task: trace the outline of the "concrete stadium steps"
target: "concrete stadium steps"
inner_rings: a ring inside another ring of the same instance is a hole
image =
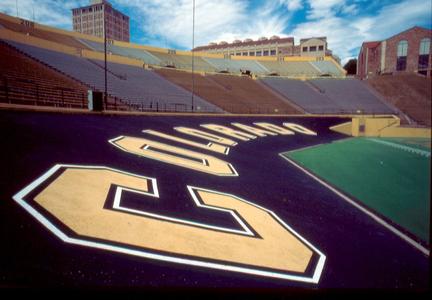
[[[232,113],[279,113],[296,114],[301,112],[297,110],[287,102],[255,81],[246,76],[216,75],[209,75],[203,76],[195,73],[194,78],[194,88],[195,94],[225,110]],[[185,72],[167,69],[160,69],[155,71],[172,82],[190,91],[192,90],[192,74]]]
[[[314,79],[308,81],[314,85],[315,85],[337,105],[345,111],[351,111],[353,112],[360,111],[364,113],[376,113],[391,114],[395,112],[386,105],[372,93],[369,90],[360,80],[354,79]]]
[[[323,113],[336,113],[342,110],[341,108],[334,104],[327,96],[312,88],[304,81],[298,80],[273,77],[267,77],[260,79],[265,85],[267,85],[297,105],[303,108],[306,112],[318,114]]]
[[[148,64],[158,65],[162,62],[157,57],[142,49],[129,48],[112,45],[108,43],[107,46],[107,50],[113,54],[122,56],[141,60]],[[104,44],[98,42],[82,39],[76,39],[78,40],[90,48],[96,51],[100,52],[104,52]]]
[[[396,112],[378,98],[365,86],[359,80],[353,79],[317,79],[305,81],[290,79],[270,77],[260,79],[266,84],[280,93],[301,107],[307,112],[316,114],[323,113],[357,113],[360,111],[364,113],[377,114],[391,114]]]
[[[333,62],[329,61],[311,61],[310,63],[321,71],[322,74],[328,74],[330,75],[339,77],[344,76],[344,74]]]
[[[166,67],[167,66],[174,67],[178,69],[192,70],[192,56],[186,55],[180,55],[155,51],[149,51],[153,56],[157,57],[160,61],[159,65]],[[215,72],[216,70],[212,65],[199,56],[194,56],[194,70],[200,71],[211,72]]]
[[[0,101],[9,103],[51,106],[56,106],[76,108],[85,108],[87,105],[87,87],[78,83],[46,66],[31,59],[15,50],[6,44],[0,42],[0,67],[1,71],[0,78]]]
[[[161,110],[176,110],[187,111],[191,110],[191,94],[187,91],[162,77],[153,71],[149,71],[142,68],[114,63],[109,62],[107,66],[112,75],[118,78],[110,83],[110,90],[115,96],[124,100],[128,103],[140,105],[139,103],[150,104],[154,110],[157,106]],[[195,95],[194,100],[194,105],[202,111],[213,112],[222,112],[221,109],[199,97]],[[92,60],[92,62],[97,65],[103,70],[103,61]]]
[[[320,76],[321,72],[312,66],[309,62],[305,61],[286,61],[288,62],[282,61],[260,61],[260,64],[264,66],[269,72],[268,74],[276,73],[282,76]]]
[[[16,32],[25,34],[46,40],[75,48],[82,49],[91,49],[87,46],[86,46],[75,39],[74,37],[63,34],[57,33],[52,31],[48,31],[30,27],[12,22],[6,20],[0,17],[0,24],[4,26],[5,28]]]
[[[232,73],[239,73],[242,71],[249,71],[255,74],[265,74],[269,71],[266,69],[257,62],[252,60],[236,60],[216,58],[204,57],[203,59],[215,67],[219,72],[226,71]]]
[[[398,75],[394,76],[378,76],[371,78],[366,81],[367,85],[382,95],[387,102],[397,107],[401,111],[420,125],[431,126],[431,101],[432,97],[431,88],[432,83],[431,78],[427,78],[419,75]]]
[[[112,96],[120,99],[129,104],[133,107],[142,110],[174,110],[188,111],[191,109],[190,102],[191,95],[186,91],[174,85],[150,71],[145,70],[141,68],[110,63],[110,68],[114,71],[107,73],[108,85],[108,93]],[[104,91],[105,85],[103,68],[95,62],[75,56],[65,54],[31,46],[13,42],[8,42],[13,46],[34,58],[67,75],[86,84],[95,90]],[[213,105],[207,103],[203,100],[198,98],[197,102],[201,104],[201,108],[212,112],[221,110]]]

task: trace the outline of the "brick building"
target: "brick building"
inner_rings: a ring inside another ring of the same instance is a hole
[[[112,6],[107,0],[93,0],[89,6],[72,9],[73,23],[73,30],[82,33],[92,35],[103,38],[104,36],[104,20],[106,20],[107,38],[120,41],[129,42],[130,38],[129,17],[115,9]]]
[[[327,41],[326,37],[316,37],[304,39],[301,39],[299,45],[294,45],[294,38],[292,37],[281,38],[277,36],[273,36],[269,38],[263,37],[255,41],[251,39],[245,39],[244,41],[236,40],[230,43],[223,41],[219,43],[211,43],[206,46],[202,46],[194,48],[193,51],[198,51],[217,54],[222,54],[227,57],[232,56],[269,56],[273,57],[296,56],[304,56],[321,57],[333,54],[327,47]]]
[[[431,76],[432,60],[431,50],[432,30],[427,29],[416,26],[382,41],[364,42],[359,53],[357,65],[357,75],[362,79],[381,74],[414,73],[418,73],[427,76]]]

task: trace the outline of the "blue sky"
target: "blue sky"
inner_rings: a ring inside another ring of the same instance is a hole
[[[362,42],[384,39],[416,25],[432,29],[432,0],[196,0],[195,46],[222,41],[232,42],[234,39],[257,38],[264,36],[278,35],[282,37],[294,36],[296,45],[302,37],[327,36],[329,48],[345,62],[349,59],[357,56]],[[112,5],[131,17],[131,42],[141,44],[180,49],[192,49],[192,0],[111,0]],[[87,5],[91,0],[0,0],[0,11],[15,16],[17,12],[17,3],[19,17],[33,19],[33,11],[37,22],[48,25],[71,30],[71,8]]]

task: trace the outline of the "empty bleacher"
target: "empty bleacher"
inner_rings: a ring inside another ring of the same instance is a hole
[[[384,113],[396,113],[391,108],[374,95],[362,81],[355,79],[333,79],[323,78],[321,79],[315,79],[308,81],[314,85],[315,85],[337,105],[345,111],[354,112],[360,111],[366,113],[373,113],[377,114]]]
[[[295,109],[288,101],[277,95],[256,81],[246,76],[216,75],[202,75],[194,74],[194,88],[195,94],[228,112],[235,113],[299,113],[299,110]],[[174,83],[190,91],[192,90],[192,73],[166,69],[161,69],[156,71],[158,73]]]
[[[44,30],[30,26],[29,27],[29,23],[25,23],[21,24],[16,23],[0,18],[0,24],[2,25],[7,29],[24,34],[32,36],[53,42],[72,47],[79,49],[90,49],[81,43],[73,37],[65,34],[62,34],[51,31]]]
[[[152,110],[187,111],[191,109],[190,102],[191,95],[186,91],[174,85],[153,72],[138,67],[109,63],[109,71],[107,75],[108,87],[108,93],[116,99],[137,109],[144,110]],[[70,77],[80,81],[94,90],[104,91],[105,84],[103,67],[99,63],[76,56],[66,54],[19,43],[13,42],[7,42],[21,51]],[[208,111],[221,111],[216,106],[207,103],[203,100],[198,98],[196,101],[201,104],[202,109]]]
[[[319,69],[322,74],[326,74],[338,77],[344,76],[343,72],[333,63],[330,61],[311,61],[310,63],[318,69]]]
[[[389,75],[377,76],[369,79],[365,82],[375,90],[390,103],[407,115],[418,124],[421,125],[431,126],[431,112],[432,86],[431,77],[427,78],[416,74],[403,74],[391,76]]]
[[[266,74],[277,74],[283,76],[290,76],[294,77],[307,76],[315,77],[321,75],[321,72],[312,66],[309,62],[305,61],[260,61],[259,63],[265,67],[265,68],[270,71]]]
[[[179,69],[192,70],[192,56],[188,55],[181,55],[177,54],[160,52],[156,51],[148,51],[153,55],[157,57],[161,61],[160,65],[163,66],[175,67],[175,68]],[[215,72],[216,68],[199,56],[194,56],[194,69],[198,71],[211,72]]]
[[[363,83],[355,79],[319,79],[304,81],[289,79],[268,77],[262,79],[263,82],[301,107],[307,112],[316,114],[321,113],[343,113],[353,113],[390,114],[395,112],[370,91]]]
[[[113,54],[131,58],[141,60],[145,63],[152,65],[158,65],[162,62],[157,57],[142,49],[130,48],[122,47],[108,43],[107,44],[107,51]],[[82,43],[93,50],[100,52],[104,52],[104,44],[97,42],[84,39],[77,39]]]
[[[229,59],[215,58],[205,57],[204,60],[206,60],[209,64],[213,65],[215,69],[219,72],[225,71],[232,73],[239,73],[242,71],[249,71],[256,74],[265,74],[269,71],[266,69],[256,61],[252,60],[233,60]]]
[[[313,113],[317,114],[322,113],[338,113],[342,109],[337,106],[325,95],[309,86],[306,81],[273,77],[262,78],[261,81],[302,108],[308,113]]]
[[[87,105],[87,87],[62,75],[22,54],[12,48],[6,44],[0,42],[0,102],[19,104],[45,106],[51,106],[75,108],[85,108]]]

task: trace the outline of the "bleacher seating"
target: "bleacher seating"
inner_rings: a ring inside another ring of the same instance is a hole
[[[427,78],[416,74],[409,74],[405,75],[401,74],[400,75],[392,76],[386,75],[373,77],[367,80],[366,83],[380,94],[387,102],[392,104],[418,124],[421,125],[431,126],[431,114],[432,84],[431,77]]]
[[[320,70],[321,73],[323,74],[327,74],[338,77],[344,76],[343,72],[339,69],[337,68],[335,64],[330,61],[311,61],[310,63]]]
[[[148,51],[153,55],[159,58],[161,66],[167,66],[174,67],[179,69],[192,70],[192,56],[186,55],[180,55],[169,53],[165,53],[154,51]],[[213,66],[199,56],[194,56],[194,69],[200,71],[210,72],[214,72],[217,70]]]
[[[302,108],[308,113],[338,113],[342,109],[339,107],[334,105],[331,100],[327,96],[312,88],[304,81],[299,80],[274,77],[261,78],[261,81]]]
[[[159,59],[145,50],[141,49],[121,47],[116,45],[114,45],[107,43],[107,51],[113,54],[141,60],[148,64],[153,65],[158,65],[162,62]],[[82,39],[77,39],[81,42],[90,48],[96,51],[100,52],[104,52],[104,44],[93,41]]]
[[[303,81],[291,79],[275,78],[268,77],[262,79],[263,82],[283,95],[295,103],[309,113],[350,113],[369,113],[373,114],[380,113],[395,113],[390,107],[386,105],[358,80],[354,79],[318,79],[307,81]]]
[[[315,85],[337,105],[346,111],[350,111],[355,112],[360,111],[366,113],[395,113],[390,107],[385,104],[370,91],[367,86],[363,84],[360,80],[354,79],[322,79],[318,79],[310,80],[311,83]]]
[[[32,36],[53,42],[79,49],[90,49],[78,41],[73,37],[65,34],[55,33],[57,32],[43,30],[36,28],[24,25],[11,22],[0,17],[0,24],[4,26],[7,29],[17,32]]]
[[[216,75],[202,75],[194,74],[194,89],[196,94],[226,111],[233,113],[284,113],[288,114],[299,113],[287,100],[275,94],[266,87],[246,76]],[[162,69],[155,71],[174,83],[190,91],[192,90],[192,74],[185,72],[167,69]]]
[[[260,61],[260,64],[270,71],[266,74],[277,74],[281,76],[291,76],[295,77],[304,76],[320,76],[322,73],[312,66],[309,62],[305,61],[291,61],[287,62],[283,61]]]
[[[0,77],[0,102],[44,106],[53,106],[75,108],[85,108],[87,105],[87,87],[76,82],[29,58],[15,50],[6,44],[0,42],[0,68],[1,72]]]
[[[256,61],[250,60],[233,60],[229,59],[213,58],[205,57],[204,59],[210,64],[214,66],[216,70],[220,72],[225,71],[232,73],[239,73],[242,71],[249,71],[255,74],[265,74],[269,71],[266,69]]]
[[[165,80],[153,72],[145,70],[141,68],[110,63],[109,67],[111,71],[107,73],[108,85],[108,91],[111,96],[119,98],[138,109],[155,110],[190,110],[190,93],[176,86]],[[95,62],[75,56],[18,43],[8,41],[8,43],[37,60],[42,62],[59,71],[89,86],[95,90],[104,91],[104,75],[103,68]],[[202,103],[201,107],[204,110],[214,111],[219,109],[198,98],[197,103]]]

